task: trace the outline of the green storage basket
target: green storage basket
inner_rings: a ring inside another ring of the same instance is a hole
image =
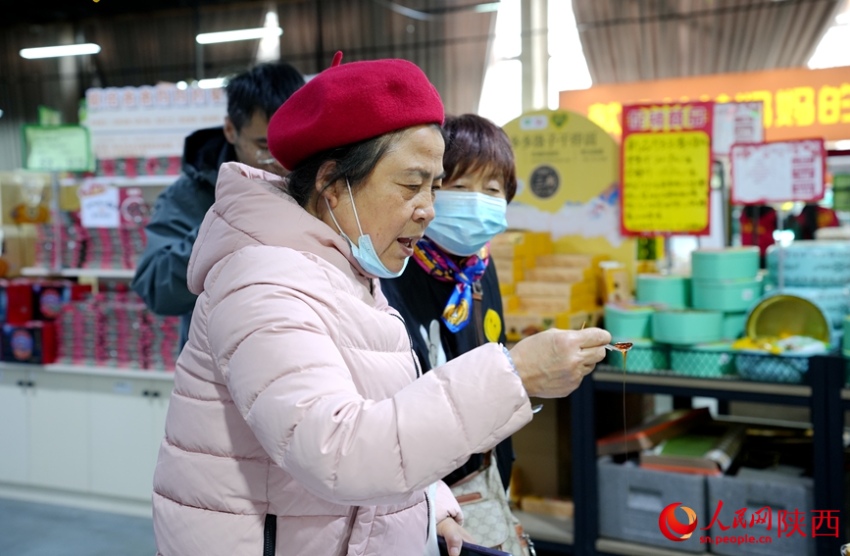
[[[737,372],[740,377],[749,380],[763,382],[788,383],[796,384],[802,382],[805,374],[808,370],[811,355],[787,354],[773,354],[762,352],[740,350],[735,354],[735,363]]]
[[[720,342],[716,343],[700,344],[688,346],[670,346],[670,368],[677,373],[698,378],[724,378],[735,374],[735,361],[731,342]]]
[[[668,370],[670,366],[669,353],[669,346],[642,339],[626,340],[631,341],[634,345],[628,352],[626,359],[626,372],[637,373],[644,373],[659,370]],[[606,358],[606,363],[614,368],[613,370],[623,370],[623,357],[620,351],[609,351]]]

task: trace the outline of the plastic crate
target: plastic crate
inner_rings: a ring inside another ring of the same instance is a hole
[[[663,509],[673,503],[678,502],[690,508],[701,518],[707,514],[707,489],[705,475],[666,472],[640,468],[632,463],[620,464],[613,462],[608,456],[598,459],[599,532],[602,537],[650,545],[671,550],[696,553],[707,553],[708,545],[700,542],[700,534],[695,533],[685,541],[675,542],[664,536],[659,527],[659,518]]]

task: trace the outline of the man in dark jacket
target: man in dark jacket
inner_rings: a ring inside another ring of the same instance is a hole
[[[235,161],[282,175],[286,172],[269,154],[266,137],[269,119],[283,102],[305,83],[303,75],[287,62],[262,63],[230,79],[226,87],[228,105],[223,127],[198,130],[185,139],[181,177],[161,193],[157,199],[152,217],[146,228],[146,247],[137,267],[131,286],[143,299],[150,310],[157,315],[181,315],[181,349],[186,341],[196,298],[187,288],[187,266],[201,222],[214,201],[219,167],[225,162]]]

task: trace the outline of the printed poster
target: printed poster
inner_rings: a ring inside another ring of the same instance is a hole
[[[711,151],[713,103],[709,102],[641,105],[628,105],[623,107],[623,140],[621,150],[621,233],[627,236],[685,235],[708,235],[710,231],[710,188],[712,157]]]
[[[88,171],[93,168],[93,161],[89,133],[85,127],[74,125],[23,125],[22,129],[24,149],[24,169],[47,172]]]
[[[518,185],[516,196],[508,206],[507,217],[510,228],[550,233],[558,252],[607,254],[612,260],[619,260],[630,269],[634,266],[635,242],[622,236],[619,231],[618,147],[610,135],[583,115],[565,110],[540,110],[526,113],[505,125],[504,129],[511,139],[515,153]]]

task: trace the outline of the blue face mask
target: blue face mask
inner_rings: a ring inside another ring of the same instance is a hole
[[[436,191],[434,206],[436,216],[425,231],[425,235],[446,251],[459,256],[469,256],[475,254],[495,236],[507,229],[506,211],[507,200],[476,192],[446,191]]]
[[[397,272],[392,272],[383,264],[375,250],[369,235],[363,233],[357,213],[350,185],[346,179],[346,183],[351,201],[352,207],[360,234],[357,243],[353,242],[341,229],[326,198],[325,201],[333,221],[340,233],[349,243],[354,257],[365,272],[379,278],[397,278],[403,273],[410,258],[405,258],[402,268]]]

